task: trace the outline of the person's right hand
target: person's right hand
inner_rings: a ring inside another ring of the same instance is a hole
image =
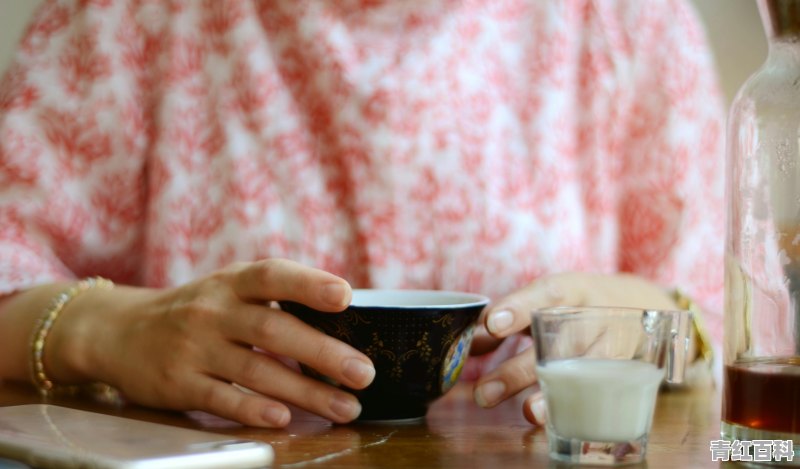
[[[84,348],[83,375],[109,384],[119,389],[127,399],[143,405],[180,410],[202,410],[252,426],[283,427],[290,421],[289,403],[340,423],[351,421],[359,415],[361,408],[354,395],[304,375],[268,354],[291,358],[309,366],[338,382],[353,389],[365,388],[374,378],[374,367],[367,356],[307,325],[295,317],[269,305],[278,300],[296,301],[323,311],[335,312],[343,310],[349,303],[352,292],[348,282],[332,274],[285,260],[272,259],[251,263],[239,263],[181,287],[159,290],[119,287],[109,291],[90,290],[69,305],[71,319],[57,322],[52,332],[52,345],[46,352],[46,364],[57,364],[59,359],[55,344]]]
[[[667,291],[650,280],[630,274],[603,274],[579,272],[563,272],[542,277],[496,301],[483,311],[480,321],[483,327],[474,338],[470,354],[477,355],[493,352],[504,338],[520,332],[529,333],[532,310],[559,305],[578,306],[615,306],[675,310],[677,306]],[[483,407],[492,407],[536,383],[538,379],[535,373],[533,348],[529,348],[510,358],[476,381],[474,394],[476,402]],[[537,391],[526,398],[523,408],[524,417],[533,424],[543,425],[547,416],[542,392]],[[627,352],[623,349],[619,349],[620,355]],[[693,348],[689,356],[694,356]]]

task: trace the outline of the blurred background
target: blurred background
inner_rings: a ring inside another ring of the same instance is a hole
[[[757,11],[755,0],[691,0],[696,7],[705,25],[714,53],[723,89],[729,103],[741,84],[764,60],[767,48]],[[42,0],[0,0],[0,70],[4,71],[14,52],[18,40],[36,7],[40,4]]]

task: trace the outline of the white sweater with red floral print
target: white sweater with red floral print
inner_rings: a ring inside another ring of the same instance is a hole
[[[46,3],[37,13],[0,85],[0,294],[59,279],[101,274],[123,284],[173,287],[238,260],[285,257],[341,275],[357,287],[433,288],[481,292],[496,299],[543,275],[563,271],[632,272],[689,293],[705,307],[712,335],[720,338],[723,273],[723,114],[711,57],[694,12],[685,3],[669,1],[378,0],[154,1],[81,0]]]

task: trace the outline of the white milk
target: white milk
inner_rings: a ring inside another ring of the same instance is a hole
[[[652,363],[629,360],[593,359],[584,358],[548,361],[546,366],[537,366],[537,373],[545,392],[548,411],[548,421],[560,437],[592,441],[619,442],[633,440],[643,436],[649,431],[659,386],[665,374],[665,369],[657,369]]]

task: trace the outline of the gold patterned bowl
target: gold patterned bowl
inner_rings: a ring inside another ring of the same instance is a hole
[[[425,416],[430,403],[443,395],[456,383],[468,354],[475,325],[482,310],[490,301],[486,296],[461,292],[426,290],[395,290],[355,289],[350,306],[342,313],[323,313],[294,302],[281,302],[281,308],[329,335],[349,344],[369,356],[376,369],[375,380],[364,390],[348,390],[357,396],[362,406],[360,421],[391,421],[419,419]],[[305,374],[339,385],[306,366],[301,366]]]

